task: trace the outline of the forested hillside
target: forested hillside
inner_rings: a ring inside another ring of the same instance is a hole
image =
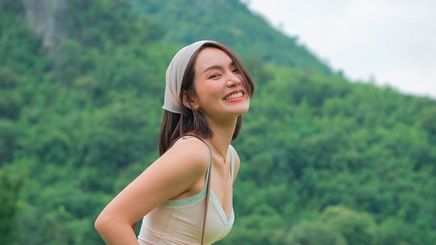
[[[349,245],[370,244],[434,245],[436,237],[436,101],[430,98],[407,96],[389,88],[380,88],[367,83],[351,82],[324,64],[293,39],[271,28],[261,17],[252,14],[242,2],[229,0],[157,1],[125,0],[61,1],[64,5],[54,13],[58,30],[51,45],[43,45],[43,34],[31,28],[25,16],[30,1],[0,0],[0,244],[102,244],[92,225],[98,213],[111,198],[157,157],[157,139],[162,112],[164,72],[171,57],[181,46],[198,39],[215,39],[227,44],[239,53],[255,79],[257,87],[249,113],[245,115],[241,136],[232,144],[238,149],[241,159],[240,173],[234,187],[236,222],[231,234],[218,244],[326,244]]]
[[[141,0],[132,0],[134,12],[139,16],[148,16],[158,23],[165,31],[162,36],[162,40],[181,43],[190,43],[200,39],[208,39],[217,40],[225,43],[231,46],[241,56],[246,58],[247,62],[260,60],[262,63],[271,62],[290,67],[296,67],[302,69],[315,70],[329,75],[332,71],[307,50],[298,46],[296,37],[288,37],[273,28],[261,17],[257,16],[250,12],[244,4],[239,1],[219,0],[192,1],[190,0],[169,1],[149,0],[145,1]]]

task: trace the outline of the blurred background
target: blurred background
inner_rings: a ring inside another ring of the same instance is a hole
[[[431,0],[406,1],[390,0],[336,0],[326,1],[314,0],[298,1],[276,0],[272,2],[260,0],[246,1],[250,9],[266,17],[273,26],[287,34],[298,37],[299,43],[303,44],[333,68],[342,70],[346,76],[354,80],[372,80],[375,84],[391,86],[407,94],[436,97],[436,28],[432,23],[436,23],[436,17],[433,13],[433,9],[436,9],[436,2]]]
[[[348,68],[341,54],[323,50],[314,40],[318,39],[363,47],[376,42],[365,35],[356,39],[357,32],[348,32],[352,38],[321,21],[331,18],[308,14],[282,2],[264,1],[207,0],[75,0],[0,0],[0,244],[103,244],[93,227],[95,218],[108,201],[157,157],[157,140],[162,111],[165,69],[174,53],[185,45],[200,39],[213,39],[226,44],[237,52],[254,78],[257,84],[250,111],[244,117],[243,131],[233,145],[238,149],[241,159],[241,169],[234,187],[234,205],[237,218],[232,232],[218,244],[336,244],[340,245],[379,244],[436,244],[436,103],[432,83],[421,93],[394,84],[403,76],[386,77],[373,64],[385,59],[386,54],[371,47],[365,54],[342,50],[352,57],[354,68]],[[348,1],[318,2],[326,11],[326,16],[336,15],[330,7],[345,6]],[[419,76],[406,77],[410,83],[419,84],[435,78],[424,72]],[[413,74],[418,55],[399,68],[405,73]],[[434,65],[427,55],[432,53],[433,44],[419,46],[423,59]],[[307,23],[319,35],[314,38],[297,25]],[[401,38],[386,39],[385,47],[396,46]],[[363,30],[358,22],[348,21],[350,29]],[[295,16],[287,22],[283,19],[274,19],[276,15]],[[362,16],[381,8],[362,8]],[[425,29],[434,37],[429,21]],[[409,36],[419,38],[419,34],[407,32]],[[383,19],[373,25],[383,27]],[[405,53],[413,51],[403,47]]]

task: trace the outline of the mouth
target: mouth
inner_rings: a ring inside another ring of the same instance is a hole
[[[225,100],[231,100],[243,97],[244,96],[244,92],[242,91],[238,91],[236,92],[230,93],[230,94],[225,96],[224,99]]]

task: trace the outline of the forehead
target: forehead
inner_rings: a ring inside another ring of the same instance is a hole
[[[200,51],[197,57],[197,59],[195,65],[196,71],[202,72],[201,71],[205,69],[206,69],[211,66],[219,66],[226,67],[233,64],[233,62],[229,55],[228,55],[223,51],[220,49],[212,47],[207,47]]]

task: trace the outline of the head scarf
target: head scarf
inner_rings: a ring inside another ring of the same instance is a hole
[[[206,43],[216,43],[215,41],[203,40],[191,44],[185,47],[178,51],[171,61],[166,71],[166,82],[164,102],[162,108],[174,113],[181,113],[183,106],[179,96],[180,96],[181,85],[184,74],[188,64],[192,56],[200,47]]]

